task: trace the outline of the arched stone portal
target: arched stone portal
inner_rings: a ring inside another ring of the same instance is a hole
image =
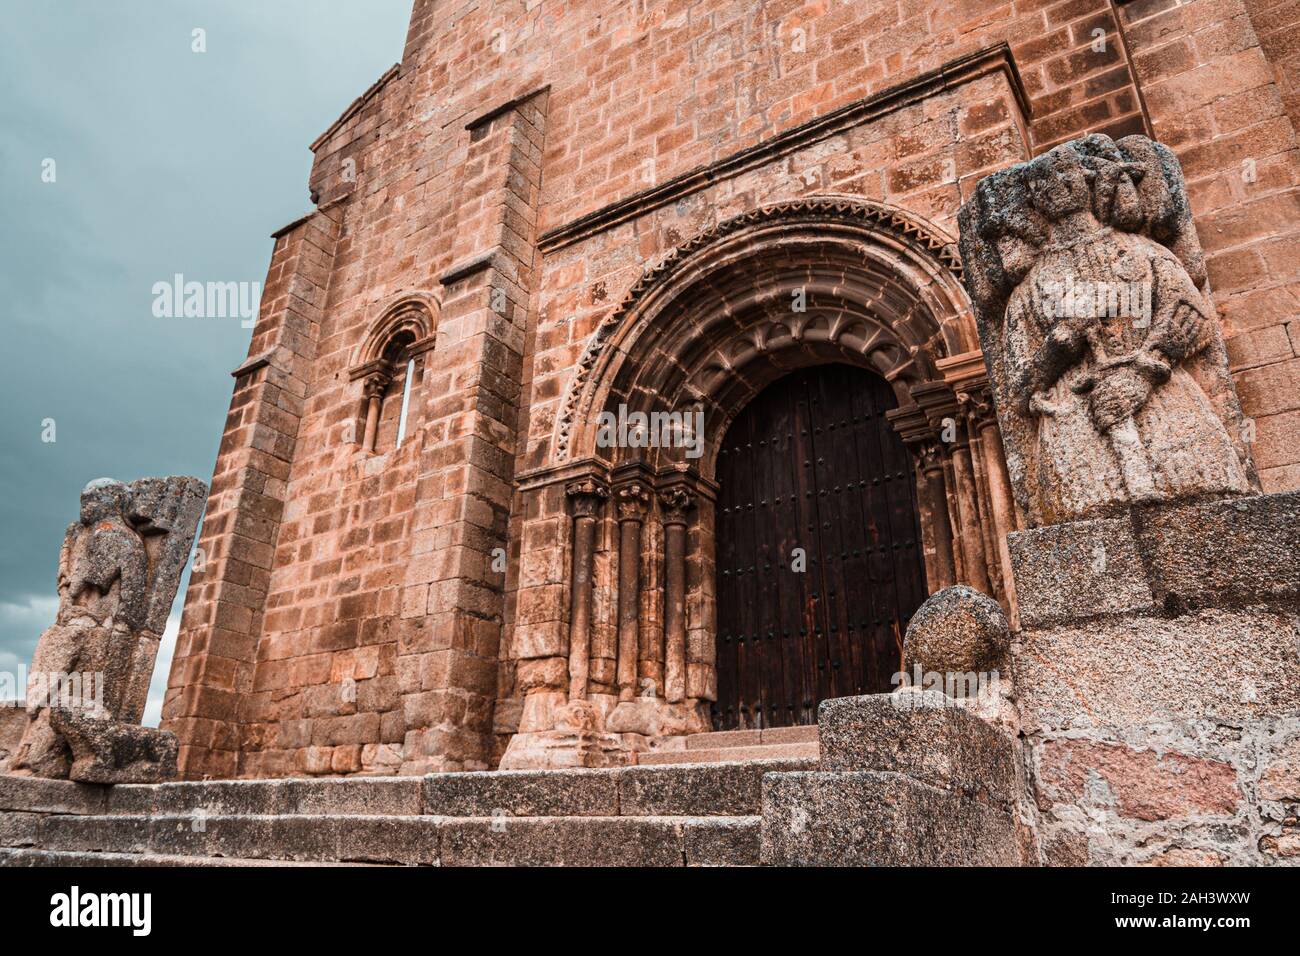
[[[648,271],[592,336],[557,416],[550,465],[520,479],[521,491],[545,496],[547,487],[564,487],[570,506],[567,639],[561,656],[515,643],[523,715],[502,767],[552,763],[542,752],[579,732],[589,750],[577,763],[598,763],[639,740],[702,730],[710,726],[717,687],[716,499],[720,440],[738,414],[767,386],[794,371],[834,363],[864,369],[886,382],[896,406],[888,418],[911,452],[908,479],[915,485],[926,580],[931,591],[960,580],[1012,602],[1002,585],[1004,537],[1015,521],[982,364],[954,241],[907,213],[881,204],[842,197],[821,197],[745,213],[691,240]],[[531,533],[526,519],[523,529],[525,562]]]

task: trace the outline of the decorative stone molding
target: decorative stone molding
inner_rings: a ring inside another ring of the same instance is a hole
[[[363,382],[363,395],[367,400],[382,396],[392,380],[391,375],[381,371],[374,371],[367,375]]]
[[[966,390],[957,392],[956,397],[959,406],[972,426],[979,428],[997,421],[990,386],[986,382]]]
[[[431,292],[413,292],[402,296],[385,308],[353,355],[353,361],[349,370],[349,377],[353,382],[377,371],[387,371],[389,362],[385,354],[391,343],[400,337],[409,339],[405,352],[411,357],[433,349],[435,344],[436,318],[440,306],[438,298]]]
[[[595,517],[604,501],[609,498],[610,493],[607,485],[595,479],[589,478],[567,484],[565,489],[574,517]]]
[[[650,307],[655,294],[686,273],[700,272],[701,263],[717,248],[751,232],[756,235],[773,226],[795,230],[812,225],[845,228],[855,234],[855,241],[877,241],[886,236],[889,244],[947,274],[954,287],[938,294],[963,301],[949,304],[955,313],[964,307],[961,261],[953,241],[909,212],[881,203],[843,196],[826,196],[776,204],[744,213],[703,232],[672,251],[639,278],[616,309],[597,328],[580,357],[557,418],[552,457],[558,462],[569,458],[576,423],[591,414],[600,369],[609,357],[610,345],[641,312]],[[889,378],[905,375],[916,355],[915,344],[903,341],[884,324],[865,330],[865,341],[853,345],[865,355],[882,348],[890,350],[890,357],[879,370]],[[834,344],[851,329],[863,324],[843,315],[822,331],[821,336]],[[786,328],[791,339],[798,343],[812,326],[813,314],[792,315]],[[750,344],[759,353],[770,347],[759,329]],[[924,376],[913,372],[918,382]]]
[[[619,522],[634,521],[639,522],[644,519],[650,500],[649,492],[645,486],[637,482],[622,485],[615,490],[614,494],[618,512],[618,518]]]
[[[662,508],[662,520],[665,525],[673,524],[680,525],[685,525],[688,519],[687,513],[696,506],[696,496],[684,487],[676,486],[660,492],[659,497]]]

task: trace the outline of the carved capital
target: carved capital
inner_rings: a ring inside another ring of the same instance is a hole
[[[574,517],[594,517],[598,514],[603,502],[609,498],[609,489],[605,484],[593,478],[586,478],[566,484],[565,490],[570,502],[570,509]]]
[[[618,517],[620,522],[629,521],[642,521],[649,503],[649,494],[646,488],[639,483],[633,482],[621,486],[614,490],[614,494],[618,510]]]
[[[678,486],[662,491],[659,496],[661,505],[664,524],[685,524],[687,520],[687,512],[696,506],[696,495],[686,488]]]
[[[917,450],[917,456],[922,472],[927,474],[942,470],[947,450],[941,441],[931,440],[920,444]]]
[[[365,378],[363,385],[363,394],[366,399],[381,398],[391,381],[391,376],[385,372],[373,372]]]
[[[958,404],[965,414],[970,425],[977,429],[982,429],[996,423],[996,412],[993,402],[991,388],[986,382],[956,393]]]

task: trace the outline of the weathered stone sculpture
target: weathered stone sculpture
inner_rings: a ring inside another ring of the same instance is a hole
[[[960,214],[962,258],[997,404],[1009,469],[1019,505],[1031,526],[1111,515],[1136,502],[1221,498],[1258,490],[1216,315],[1208,299],[1204,263],[1192,224],[1181,169],[1170,150],[1140,135],[1116,142],[1096,133],[983,179]]]
[[[41,635],[33,660],[26,701],[30,722],[9,766],[12,772],[93,782],[151,782],[175,774],[176,743],[173,735],[139,727],[162,634],[206,499],[206,485],[192,477],[145,478],[128,484],[109,479],[92,480],[82,492],[80,519],[66,530],[58,571],[59,607],[55,623]]]
[[[1093,134],[982,180],[960,214],[962,258],[996,402],[1015,497],[1028,527],[1007,536],[1020,627],[1011,646],[1012,700],[1027,762],[1028,812],[1045,863],[1155,862],[1190,855],[1208,862],[1257,863],[1280,855],[1290,819],[1257,788],[1258,767],[1287,761],[1297,714],[1300,662],[1294,649],[1300,577],[1294,557],[1300,545],[1300,494],[1259,495],[1240,407],[1233,386],[1179,167],[1171,151],[1139,135],[1114,142]]]

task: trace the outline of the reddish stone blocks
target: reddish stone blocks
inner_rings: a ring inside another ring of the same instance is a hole
[[[181,766],[188,776],[418,771],[490,766],[525,716],[520,701],[529,690],[560,691],[567,679],[571,529],[561,478],[535,478],[553,464],[565,397],[591,336],[652,264],[720,222],[771,203],[843,194],[898,206],[952,236],[956,209],[980,176],[1084,133],[1152,131],[1181,155],[1246,412],[1255,419],[1257,459],[1266,490],[1300,487],[1300,409],[1290,400],[1300,351],[1296,117],[1296,6],[1286,0],[1041,0],[767,5],[718,0],[695,4],[482,4],[451,14],[432,0],[416,0],[401,64],[388,71],[317,140],[310,187],[320,209],[278,235],[247,363],[238,371],[200,542],[206,568],[192,577],[165,708],[165,725],[182,735]],[[355,371],[368,338],[393,302],[415,294],[426,304],[431,340],[412,381],[406,439],[396,447],[404,380],[394,375],[380,394],[374,454],[362,451],[367,400]],[[703,507],[687,532],[686,696],[713,696],[711,514]],[[596,694],[617,690],[617,520],[605,514],[596,523],[588,678]],[[653,514],[644,529],[646,582],[639,606],[640,679],[660,681],[662,530]]]

